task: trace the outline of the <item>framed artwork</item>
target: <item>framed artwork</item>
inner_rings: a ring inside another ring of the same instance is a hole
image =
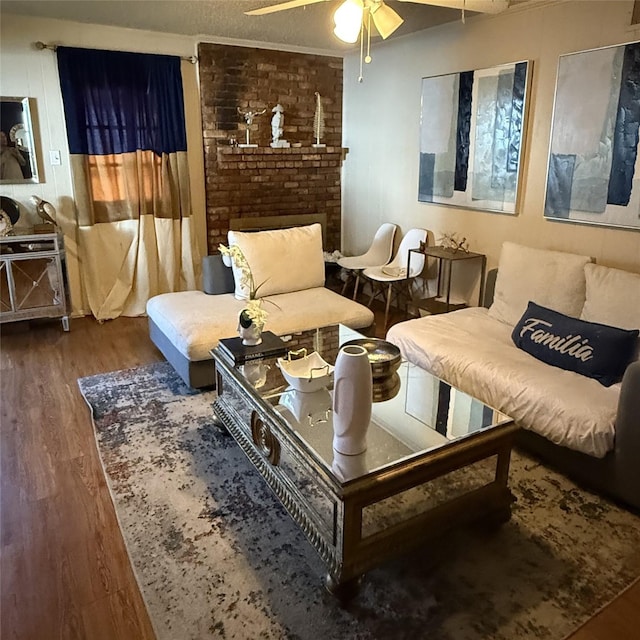
[[[552,220],[640,229],[640,164],[638,160],[638,150],[640,115],[640,42],[626,44],[564,55],[559,58],[546,184],[545,217]]]
[[[422,80],[420,138],[419,187],[418,201],[512,214],[517,213],[529,80],[531,64],[528,60],[489,68],[424,78]]]
[[[0,101],[0,183],[10,184],[32,182],[39,182],[37,166],[36,152],[33,134],[33,127],[30,106],[30,99],[25,97],[2,97]]]

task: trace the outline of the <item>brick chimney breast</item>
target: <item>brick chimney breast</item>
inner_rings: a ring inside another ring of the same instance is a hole
[[[343,64],[340,58],[207,43],[200,43],[198,49],[205,166],[208,252],[215,253],[219,243],[226,243],[230,220],[246,217],[280,216],[306,214],[326,214],[326,250],[340,249],[341,211],[341,167],[345,152],[342,148],[342,88]],[[271,110],[278,102],[283,106],[285,119],[282,137],[296,147],[271,149]],[[325,117],[324,148],[313,148],[314,139],[315,91],[320,92]],[[268,109],[265,113],[254,118],[250,132],[250,140],[258,148],[239,148],[230,144],[233,138],[239,143],[245,142],[246,123],[238,108],[243,111]]]

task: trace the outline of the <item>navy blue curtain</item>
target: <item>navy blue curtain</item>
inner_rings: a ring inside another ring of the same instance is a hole
[[[72,170],[81,275],[86,301],[94,316],[100,320],[126,315],[142,315],[149,297],[164,292],[195,288],[195,266],[182,79],[180,57],[60,47],[57,55]]]
[[[159,154],[186,151],[186,138],[180,57],[64,47],[57,47],[57,56],[69,145],[71,154],[94,155],[120,154],[143,150]]]

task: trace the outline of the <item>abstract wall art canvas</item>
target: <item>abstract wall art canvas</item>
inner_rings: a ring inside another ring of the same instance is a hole
[[[640,163],[638,159],[640,112],[640,42],[563,55],[559,59],[548,167],[544,216],[548,219],[640,229]]]
[[[531,64],[525,61],[487,68],[432,77],[422,78],[419,180],[419,201],[512,214],[517,213],[521,161],[525,129],[527,97]]]

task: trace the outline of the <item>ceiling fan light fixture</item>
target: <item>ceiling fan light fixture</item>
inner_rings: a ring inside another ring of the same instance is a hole
[[[393,9],[382,3],[374,3],[370,9],[374,24],[377,30],[383,39],[385,39],[393,33],[404,21]]]
[[[364,9],[364,5],[363,0],[345,0],[338,8],[335,12],[333,17],[335,25],[334,34],[342,41],[353,44],[357,41],[360,34]]]

